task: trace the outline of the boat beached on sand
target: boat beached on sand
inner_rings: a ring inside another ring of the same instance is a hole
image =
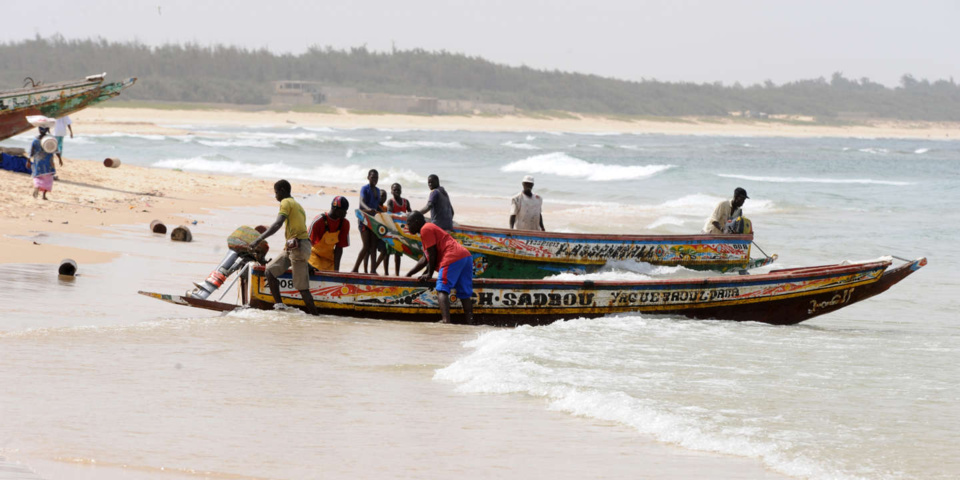
[[[681,266],[695,270],[729,271],[754,268],[769,264],[776,260],[776,255],[755,259],[750,258],[753,233],[732,235],[618,235],[527,231],[459,225],[455,225],[449,233],[474,256],[474,278],[540,279],[560,273],[591,273],[614,261],[638,261],[660,266]],[[394,250],[416,259],[422,257],[419,236],[410,234],[406,229],[406,218],[402,215],[381,213],[371,216],[356,210],[359,221],[370,228]]]
[[[473,306],[474,323],[498,326],[541,325],[562,319],[591,318],[624,313],[658,314],[700,319],[752,321],[781,325],[790,325],[831,312],[881,293],[926,264],[924,257],[892,267],[892,258],[871,261],[777,270],[760,274],[721,275],[697,278],[632,281],[595,281],[492,279],[474,280]],[[432,283],[420,283],[414,278],[331,272],[320,272],[310,276],[310,292],[319,313],[373,319],[435,322],[440,318],[438,299]],[[254,254],[233,243],[232,250],[205,282],[196,284],[198,288],[181,296],[146,292],[140,294],[176,304],[218,311],[230,311],[241,308],[273,309],[273,298],[266,283],[263,267],[255,264],[262,253]],[[212,301],[207,298],[234,272],[239,272],[241,300],[239,304]],[[283,304],[296,307],[305,305],[288,272],[279,277]],[[451,296],[451,314],[454,322],[463,321],[456,295],[455,290]]]
[[[0,91],[0,141],[34,128],[26,119],[27,116],[40,115],[52,118],[62,117],[117,96],[125,89],[133,85],[137,79],[133,77],[117,82],[105,83],[106,73],[89,76],[82,80],[63,82],[46,85],[33,83],[31,78],[31,86],[19,89]]]

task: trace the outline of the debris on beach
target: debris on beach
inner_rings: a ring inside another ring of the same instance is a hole
[[[150,224],[150,228],[153,233],[166,234],[167,230],[166,225],[161,222],[162,221],[158,220],[153,220]]]
[[[192,242],[192,234],[189,229],[185,226],[181,225],[173,229],[171,233],[171,241],[188,242]]]
[[[78,267],[76,262],[71,259],[63,259],[60,263],[58,270],[58,274],[64,276],[74,276],[76,273]]]

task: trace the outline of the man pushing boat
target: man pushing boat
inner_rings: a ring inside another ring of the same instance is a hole
[[[456,296],[461,299],[467,325],[473,323],[472,306],[472,293],[473,263],[471,254],[445,231],[434,223],[426,223],[422,212],[414,211],[407,217],[407,225],[410,232],[415,235],[419,234],[427,261],[425,273],[417,279],[421,282],[429,282],[434,272],[437,271],[436,287],[443,323],[450,323],[450,294],[452,289],[456,289]],[[412,276],[416,269],[407,274]]]
[[[274,308],[284,310],[278,277],[292,267],[293,273],[293,286],[300,294],[307,312],[315,316],[317,312],[310,290],[308,261],[311,254],[311,246],[307,229],[305,212],[301,205],[291,196],[291,184],[283,179],[276,182],[274,186],[276,199],[280,204],[280,209],[275,221],[269,228],[250,244],[250,250],[256,250],[258,244],[278,231],[286,224],[285,233],[286,242],[284,250],[266,266],[266,279],[274,300]]]

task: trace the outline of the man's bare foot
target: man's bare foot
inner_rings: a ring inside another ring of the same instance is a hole
[[[37,198],[39,194],[39,190],[35,188],[32,194],[34,198]]]

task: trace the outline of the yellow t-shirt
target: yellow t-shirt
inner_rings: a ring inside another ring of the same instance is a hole
[[[285,230],[285,238],[288,240],[295,238],[300,239],[309,239],[309,235],[307,231],[305,220],[305,212],[301,205],[291,197],[287,197],[280,202],[280,214],[286,217]]]

